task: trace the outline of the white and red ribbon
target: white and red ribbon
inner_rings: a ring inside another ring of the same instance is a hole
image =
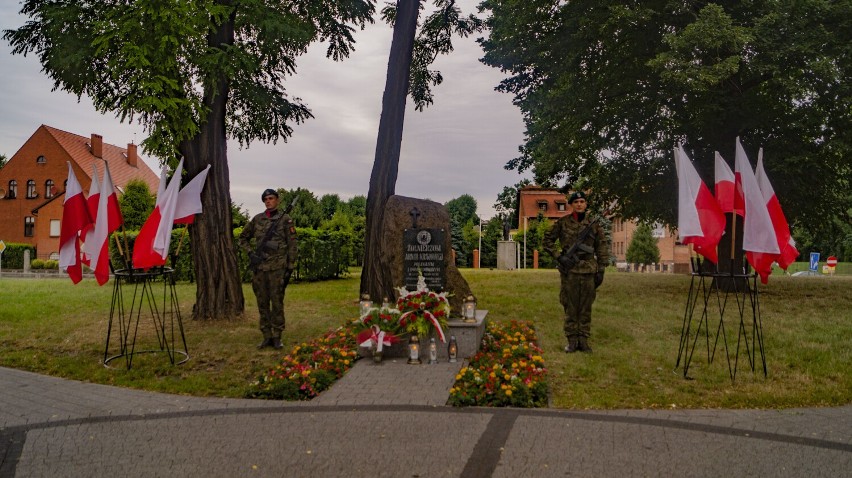
[[[378,326],[374,325],[370,330],[365,332],[370,333],[369,337],[362,341],[359,345],[363,347],[372,347],[375,342],[376,346],[376,350],[381,353],[384,346],[389,346],[392,344],[394,336],[388,334],[384,331],[380,330]],[[358,340],[362,340],[361,335]]]

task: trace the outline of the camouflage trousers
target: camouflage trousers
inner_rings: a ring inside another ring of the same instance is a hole
[[[586,274],[570,273],[566,274],[560,274],[561,278],[560,301],[564,310],[564,333],[567,338],[589,337],[590,333],[592,305],[596,297],[596,290],[594,282],[594,274]]]
[[[259,327],[265,339],[280,337],[285,327],[284,302],[285,290],[284,280],[285,268],[266,271],[260,270],[253,273],[252,287],[257,300],[259,315]]]

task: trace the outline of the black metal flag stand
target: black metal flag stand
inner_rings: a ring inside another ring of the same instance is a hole
[[[685,310],[676,365],[676,369],[683,365],[683,376],[689,379],[689,368],[701,338],[706,351],[708,363],[712,363],[716,355],[717,348],[723,345],[731,380],[735,380],[740,360],[740,350],[744,351],[752,373],[761,364],[766,378],[767,372],[756,274],[738,274],[713,272],[702,270],[702,264],[695,258],[691,259],[692,273],[691,282]],[[729,336],[725,328],[726,312],[735,305],[738,322],[736,340]]]
[[[185,363],[189,358],[173,275],[174,269],[164,267],[147,270],[133,269],[125,269],[114,271],[114,286],[103,363],[108,368],[111,361],[120,357],[124,357],[127,370],[131,368],[134,355],[142,353],[157,353],[166,352],[172,365]],[[158,349],[136,350],[136,343],[140,320],[150,316],[157,338]],[[119,353],[110,356],[111,341],[115,337]],[[154,290],[162,281],[162,297]],[[178,331],[183,350],[178,350],[177,335]],[[113,333],[114,326],[118,329]]]

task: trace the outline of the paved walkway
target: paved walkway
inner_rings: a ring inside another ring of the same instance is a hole
[[[339,382],[315,401],[298,403],[176,396],[75,382],[0,367],[0,477],[184,476],[189,477],[505,477],[623,476],[850,476],[852,465],[852,407],[766,411],[742,410],[598,411],[456,408],[443,406],[459,364],[407,366],[402,359],[376,365],[363,359]]]

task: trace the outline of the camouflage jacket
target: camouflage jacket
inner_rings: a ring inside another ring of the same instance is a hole
[[[582,221],[575,220],[573,215],[564,216],[555,222],[544,238],[544,247],[554,258],[559,256],[563,250],[571,247],[575,242],[581,231],[592,222],[591,215],[587,213]],[[593,273],[604,270],[609,263],[609,244],[605,232],[598,222],[596,223],[584,242],[593,253],[579,253],[580,261],[570,272],[576,273]]]
[[[265,212],[255,215],[244,228],[239,237],[239,246],[248,253],[255,253],[258,245],[263,239],[272,223],[277,219],[276,230],[264,244],[260,253],[265,257],[257,269],[267,271],[285,268],[294,270],[297,259],[297,247],[295,226],[292,219],[278,209],[272,217],[267,217]]]

